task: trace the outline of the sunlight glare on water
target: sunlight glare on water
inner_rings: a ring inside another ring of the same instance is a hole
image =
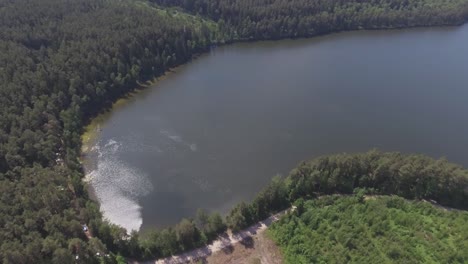
[[[102,211],[105,218],[111,222],[126,228],[129,232],[133,230],[138,231],[142,223],[141,207],[138,200],[152,191],[153,187],[147,176],[143,173],[135,168],[131,167],[119,159],[117,153],[121,148],[121,144],[112,139],[103,144],[98,143],[93,149],[98,155],[97,168],[90,173],[91,183],[94,189]]]

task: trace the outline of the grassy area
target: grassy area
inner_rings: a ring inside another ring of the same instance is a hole
[[[409,201],[402,198],[385,196],[374,199],[365,199],[356,195],[347,197],[331,196],[305,202],[296,214],[285,217],[271,226],[268,232],[281,248],[286,263],[468,263],[468,211],[449,211],[434,206],[427,202],[415,201]]]

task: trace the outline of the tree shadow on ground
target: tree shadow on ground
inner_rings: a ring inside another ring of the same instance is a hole
[[[240,241],[240,245],[241,244],[246,248],[254,248],[255,243],[252,237],[250,236],[246,237],[244,239]]]
[[[222,249],[223,254],[224,253],[225,254],[229,254],[233,253],[234,249],[234,246],[233,245],[229,245],[225,247]]]
[[[229,240],[227,239],[229,239],[229,235],[225,232],[223,233],[218,235],[218,238],[223,239]]]
[[[207,257],[203,258],[194,259],[191,263],[202,264],[208,264],[208,262],[206,258]]]

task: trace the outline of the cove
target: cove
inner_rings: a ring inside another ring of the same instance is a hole
[[[155,85],[135,95],[101,119],[94,128],[98,134],[90,140],[84,163],[92,191],[100,204],[105,218],[130,230],[142,230],[174,224],[184,217],[193,216],[198,208],[226,212],[239,201],[248,200],[277,174],[284,175],[300,161],[332,153],[365,151],[375,147],[383,151],[399,151],[407,153],[422,153],[436,158],[443,157],[468,167],[468,48],[468,24],[460,27],[381,31],[367,31],[340,33],[312,39],[243,43],[216,48],[190,63],[181,67]]]

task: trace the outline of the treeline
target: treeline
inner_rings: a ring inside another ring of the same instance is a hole
[[[295,212],[284,217],[269,228],[268,233],[281,249],[285,263],[297,264],[324,263],[468,263],[468,212],[447,211],[436,207],[427,202],[409,201],[399,197],[381,196],[377,197],[369,196],[363,197],[361,192],[351,196],[327,196],[305,202],[301,200],[297,202],[298,208]]]
[[[138,81],[145,81],[191,59],[194,54],[207,50],[211,44],[236,40],[307,36],[338,30],[353,29],[357,27],[376,28],[423,25],[458,24],[466,18],[466,1],[403,1],[398,8],[393,2],[282,1],[213,1],[209,0],[174,2],[194,14],[190,15],[175,9],[160,9],[145,1],[111,0],[0,0],[0,227],[0,263],[113,263],[114,256],[101,257],[107,253],[118,252],[127,256],[144,257],[161,256],[193,247],[212,239],[213,233],[191,220],[172,230],[156,232],[148,238],[141,239],[135,236],[128,236],[122,228],[108,224],[103,220],[96,204],[90,202],[81,180],[83,173],[79,159],[81,143],[80,137],[84,123],[119,97],[135,88]],[[277,179],[251,204],[240,204],[227,218],[227,225],[235,229],[244,227],[276,210],[286,207],[294,198],[320,191],[333,190],[333,185],[319,184],[318,189],[308,189]],[[440,197],[441,202],[456,205],[461,193],[459,188],[464,182],[454,176],[460,171],[445,171],[448,180],[427,195]],[[80,228],[87,223],[94,238],[88,239]],[[155,242],[157,237],[169,237],[172,246],[164,247],[165,239]],[[195,230],[189,240],[181,230]],[[317,178],[292,177],[309,183]],[[217,22],[195,15],[196,14],[213,18]],[[348,189],[337,183],[337,190]],[[214,229],[219,231],[223,225],[218,223]],[[402,187],[398,191],[404,194],[407,190]]]
[[[197,0],[150,0],[164,6],[175,6],[192,13],[209,17],[218,23],[224,40],[233,40],[278,39],[288,37],[308,37],[338,31],[364,29],[379,29],[442,25],[458,25],[468,20],[468,2],[463,0],[330,0]]]
[[[371,151],[363,154],[342,154],[319,158],[307,163],[303,163],[293,170],[286,180],[286,184],[289,192],[289,199],[293,201],[298,198],[312,196],[316,193],[324,194],[339,193],[352,193],[355,188],[368,188],[376,194],[391,194],[410,199],[421,199],[434,200],[443,205],[461,209],[468,209],[468,171],[460,166],[449,162],[444,159],[435,160],[423,155],[405,155],[396,152],[386,153],[375,151]]]
[[[109,263],[114,263],[116,257],[125,257],[139,260],[146,259],[153,259],[165,257],[180,253],[197,248],[210,243],[227,229],[225,222],[219,213],[208,213],[200,208],[194,218],[187,219],[183,219],[176,225],[162,229],[153,229],[146,232],[141,235],[135,231],[128,235],[125,229],[112,225],[102,223],[99,216],[95,216],[90,220],[89,228],[99,239],[93,238],[89,247],[96,252],[97,247],[100,251],[99,252],[108,252],[117,254],[107,258],[98,259],[102,262]],[[94,206],[94,212],[99,213],[98,208]]]
[[[162,74],[169,68],[190,60],[193,54],[206,50],[215,31],[213,23],[188,15],[157,9],[144,2],[96,0],[45,0],[41,1],[19,0],[0,0],[0,227],[0,263],[95,263],[101,261],[111,261],[112,257],[101,257],[109,251],[116,252],[126,235],[125,230],[104,223],[96,206],[89,201],[81,180],[83,174],[79,159],[83,123],[90,117],[136,86],[136,81],[143,81]],[[81,228],[86,222],[95,238],[87,239]]]
[[[194,218],[183,219],[176,225],[159,230],[155,229],[148,231],[141,235],[134,231],[129,235],[125,235],[124,230],[120,230],[120,235],[112,235],[112,233],[118,232],[118,228],[114,227],[110,230],[111,226],[105,225],[94,225],[92,220],[90,227],[93,230],[97,230],[98,235],[112,251],[133,259],[145,260],[161,258],[167,257],[204,246],[210,243],[229,228],[233,231],[238,231],[268,217],[272,213],[281,210],[290,206],[287,196],[286,190],[283,179],[279,177],[275,177],[270,184],[261,191],[256,197],[252,203],[241,203],[237,206],[224,218],[220,214],[216,212],[209,214],[204,210],[198,210]],[[99,230],[107,230],[105,234],[101,234]],[[124,239],[114,239],[120,237]]]
[[[344,154],[321,157],[308,162],[303,162],[285,178],[276,177],[249,203],[242,202],[233,208],[224,220],[217,213],[209,217],[204,211],[199,211],[194,219],[185,219],[175,227],[153,232],[143,238],[138,238],[137,234],[133,235],[130,255],[135,258],[152,258],[163,257],[189,250],[205,245],[211,241],[227,227],[234,231],[241,230],[266,218],[270,215],[287,208],[296,202],[297,208],[297,213],[301,214],[305,210],[301,200],[332,194],[352,194],[359,190],[366,190],[367,194],[378,195],[397,195],[410,199],[436,201],[442,205],[463,209],[468,209],[468,171],[457,165],[450,163],[443,159],[437,160],[421,155],[405,155],[398,153],[385,153],[377,151],[372,151],[361,154]],[[357,200],[362,201],[362,195],[360,191],[361,198]]]
[[[184,219],[176,225],[162,230],[154,230],[150,231],[141,238],[138,239],[139,242],[138,247],[134,247],[133,257],[141,259],[151,259],[170,256],[179,253],[203,246],[211,242],[220,234],[226,231],[226,226],[221,216],[217,213],[209,214],[203,210],[198,210],[194,219]]]
[[[270,214],[286,208],[298,199],[315,197],[328,194],[352,194],[356,188],[366,188],[373,194],[397,195],[405,198],[418,200],[423,199],[436,201],[442,205],[462,209],[468,209],[468,171],[460,166],[449,162],[444,159],[437,160],[421,155],[404,155],[400,153],[387,153],[376,151],[371,151],[363,154],[343,154],[321,157],[308,162],[303,162],[284,179],[277,177],[261,192],[257,196],[250,204],[242,203],[238,205],[231,211],[226,220],[229,227],[235,230],[242,229],[265,218]]]

